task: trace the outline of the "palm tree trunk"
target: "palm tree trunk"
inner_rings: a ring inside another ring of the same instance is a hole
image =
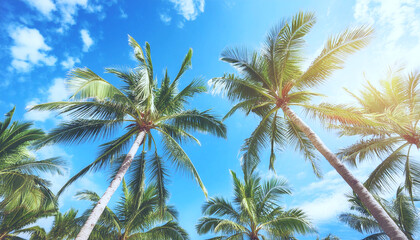
[[[0,240],[6,239],[5,238],[8,234],[6,231],[4,234],[3,232],[0,236]]]
[[[285,104],[280,106],[284,112],[290,119],[295,124],[300,128],[310,140],[315,147],[327,160],[335,169],[353,190],[358,196],[369,211],[378,222],[383,231],[389,236],[391,240],[406,240],[408,239],[395,223],[360,181],[358,181],[338,158],[335,154],[331,152],[328,148],[310,127],[301,119]]]
[[[89,237],[93,229],[105,208],[110,200],[112,196],[119,186],[126,172],[130,166],[134,157],[144,138],[146,133],[143,131],[138,134],[130,150],[124,160],[120,168],[114,178],[105,192],[94,208],[87,220],[84,224],[82,228],[76,238],[76,240],[87,240]]]

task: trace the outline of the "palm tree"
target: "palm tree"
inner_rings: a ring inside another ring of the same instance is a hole
[[[64,163],[58,158],[53,158],[42,160],[37,160],[31,152],[30,146],[33,142],[45,137],[44,131],[32,127],[32,123],[28,122],[23,123],[16,121],[11,122],[16,108],[14,108],[7,113],[4,121],[0,123],[0,198],[1,196],[0,208],[7,208],[12,209],[22,205],[26,208],[31,208],[36,209],[43,205],[48,205],[54,202],[54,196],[48,187],[50,183],[43,178],[39,177],[39,173],[57,173],[61,174]]]
[[[379,199],[382,205],[392,218],[393,220],[404,233],[409,240],[414,240],[414,235],[418,230],[420,226],[420,216],[415,206],[411,201],[411,198],[403,193],[403,187],[398,187],[395,197],[391,202],[384,199]],[[344,213],[339,216],[340,221],[347,224],[352,228],[362,233],[371,235],[363,239],[375,240],[388,239],[385,232],[380,227],[377,221],[372,216],[357,196],[352,196],[348,198],[351,205],[350,209],[356,212]],[[419,199],[414,198],[415,201],[419,201]]]
[[[325,238],[319,239],[321,238],[317,238],[317,240],[340,240],[340,238],[332,234],[328,234]]]
[[[31,235],[30,240],[59,240],[74,239],[80,229],[82,223],[77,216],[77,210],[71,209],[63,214],[58,211],[54,214],[54,221],[52,227],[48,233],[44,228],[38,226],[34,226],[22,229],[18,232],[23,233],[30,233]]]
[[[129,42],[133,49],[139,64],[136,68],[126,71],[108,68],[106,72],[114,74],[122,80],[122,85],[120,89],[103,79],[88,68],[78,69],[71,71],[68,83],[73,93],[69,101],[48,103],[37,105],[32,109],[41,110],[57,110],[61,114],[68,114],[73,120],[63,123],[49,133],[43,144],[58,143],[79,143],[100,138],[105,138],[124,126],[124,134],[113,140],[101,145],[101,151],[98,157],[90,164],[69,180],[62,190],[81,176],[93,169],[101,168],[112,162],[124,152],[132,142],[131,147],[106,191],[92,212],[76,239],[87,239],[90,233],[113,194],[121,182],[123,177],[133,160],[139,147],[143,145],[142,153],[136,161],[145,162],[146,150],[154,147],[155,151],[150,160],[152,176],[159,186],[158,194],[161,199],[165,199],[167,192],[164,184],[166,175],[162,158],[157,152],[155,132],[159,133],[165,155],[177,167],[191,173],[206,195],[206,190],[192,162],[179,144],[188,141],[198,141],[189,131],[197,131],[214,134],[220,137],[226,137],[226,129],[223,123],[216,118],[208,111],[186,110],[185,106],[190,98],[207,90],[204,84],[198,80],[193,81],[179,92],[177,88],[181,76],[191,65],[192,49],[187,54],[176,77],[171,81],[166,71],[159,87],[154,77],[150,46],[146,41],[145,54],[140,46],[133,38],[129,37]]]
[[[116,239],[120,240],[137,239],[149,239],[164,240],[168,239],[179,240],[184,240],[189,239],[188,235],[184,229],[180,227],[176,221],[177,213],[173,207],[169,206],[165,206],[165,212],[160,212],[160,200],[158,194],[158,188],[154,185],[150,185],[143,189],[138,189],[134,187],[127,186],[123,179],[123,194],[116,206],[114,211],[107,207],[94,229],[91,238],[99,240],[104,239]],[[84,216],[88,216],[97,202],[101,199],[95,192],[89,191],[82,191],[77,194],[78,198],[82,200],[88,200],[93,203],[92,208],[87,210]]]
[[[348,116],[356,116],[368,124],[363,125],[356,119],[344,122],[338,120],[339,126],[330,121],[335,118],[334,113],[326,113],[318,114],[328,122],[333,123],[332,127],[340,129],[342,135],[357,136],[362,139],[339,152],[343,160],[355,166],[359,163],[376,157],[383,160],[373,171],[364,184],[367,188],[377,194],[391,188],[398,180],[398,176],[405,175],[405,187],[412,198],[414,189],[420,190],[420,162],[411,157],[413,149],[420,149],[420,128],[418,124],[420,120],[420,91],[419,87],[420,73],[411,73],[404,77],[400,70],[395,72],[389,71],[387,79],[380,82],[380,88],[376,88],[369,81],[358,96],[349,92],[356,100],[359,106],[355,108],[325,104],[321,107],[332,109],[337,112],[348,112]]]
[[[210,198],[203,206],[202,211],[206,216],[200,219],[196,227],[198,233],[203,234],[211,232],[222,235],[213,239],[243,239],[247,237],[252,240],[265,239],[292,239],[295,233],[305,234],[315,232],[303,210],[295,209],[286,210],[278,204],[280,197],[291,192],[285,180],[275,178],[262,182],[260,178],[254,174],[244,177],[244,182],[240,181],[234,172],[230,171],[233,179],[234,189],[234,193],[233,204],[226,199],[220,197]]]
[[[358,181],[337,157],[322,141],[318,136],[290,107],[300,106],[306,109],[314,109],[309,102],[311,98],[320,94],[309,91],[309,88],[318,86],[326,80],[335,70],[343,67],[345,57],[367,45],[372,36],[373,30],[365,26],[349,29],[336,36],[330,37],[325,44],[323,49],[306,70],[301,70],[304,40],[304,36],[308,33],[315,22],[314,14],[300,12],[289,21],[285,20],[268,34],[265,46],[260,53],[256,52],[250,53],[242,49],[227,49],[223,51],[221,60],[229,63],[238,69],[241,75],[227,74],[222,77],[210,80],[216,90],[223,90],[230,101],[239,102],[226,114],[226,118],[240,109],[248,113],[253,112],[262,119],[260,123],[243,145],[243,166],[245,171],[252,172],[259,160],[259,154],[264,147],[270,146],[271,150],[270,161],[270,169],[274,169],[275,149],[280,148],[287,143],[292,143],[304,154],[305,158],[311,162],[316,174],[320,175],[317,165],[315,149],[319,151],[358,195],[376,219],[387,234],[395,239],[406,239],[404,235],[367,190],[360,181]],[[278,115],[283,112],[284,116]]]
[[[38,219],[51,216],[55,214],[57,210],[53,204],[48,205],[39,209],[29,209],[22,205],[15,207],[11,209],[6,209],[2,208],[0,211],[0,240],[22,240],[24,239],[19,237],[17,235],[26,231],[20,231],[29,225],[35,223]]]

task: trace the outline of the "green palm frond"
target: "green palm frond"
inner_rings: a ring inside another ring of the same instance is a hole
[[[406,236],[407,239],[414,240],[414,236],[420,223],[420,214],[411,200],[412,198],[408,195],[404,195],[404,188],[400,186],[397,190],[394,198],[390,201],[375,196],[375,197],[385,209],[392,219]],[[346,224],[352,228],[362,233],[370,235],[363,239],[389,239],[380,227],[378,223],[372,216],[365,206],[361,202],[359,198],[355,195],[351,195],[348,200],[351,203],[350,208],[354,212],[344,213],[339,216],[340,221]],[[414,198],[416,202],[419,199]]]
[[[58,142],[70,144],[75,143],[80,143],[84,141],[93,141],[99,138],[109,138],[113,134],[114,134],[118,127],[121,127],[123,121],[119,120],[98,120],[94,119],[90,120],[86,119],[78,119],[71,121],[62,123],[57,127],[50,132],[43,140],[40,144],[42,145],[58,143]]]
[[[177,168],[183,170],[187,173],[191,174],[193,176],[207,198],[207,191],[199,175],[192,162],[188,156],[182,148],[171,136],[161,130],[157,130],[162,133],[163,146],[165,153],[164,153],[173,163]]]
[[[31,151],[33,143],[45,137],[44,132],[40,129],[33,128],[32,123],[26,122],[22,123],[17,121],[12,121],[15,109],[15,107],[7,113],[4,121],[0,122],[0,208],[9,210],[20,207],[22,205],[26,206],[28,210],[40,208],[56,204],[55,197],[49,188],[50,183],[39,176],[44,173],[62,174],[66,163],[58,157],[51,158],[42,160],[38,160]]]
[[[78,100],[91,98],[95,98],[100,100],[107,99],[113,99],[117,97],[123,98],[128,102],[130,102],[120,90],[96,74],[91,70],[87,68],[76,68],[70,72],[68,82],[69,90],[73,93],[71,97],[73,99]]]
[[[303,38],[310,30],[316,22],[314,13],[308,13],[300,12],[295,15],[289,23],[287,22],[280,32],[277,40],[276,47],[277,52],[275,61],[278,65],[277,81],[276,85],[282,87],[283,87],[283,84],[297,78],[301,71],[300,66],[303,61],[302,53],[301,49],[305,42]]]
[[[324,48],[320,54],[312,63],[309,67],[296,82],[297,86],[308,87],[312,87],[324,82],[333,72],[334,70],[341,69],[344,63],[344,59],[349,55],[354,52],[361,49],[367,45],[371,39],[373,34],[373,29],[366,26],[362,26],[351,29],[352,28],[347,29],[337,36],[330,37],[324,46]]]
[[[356,215],[354,214],[347,213],[345,214],[341,214],[339,217],[340,221],[344,222],[352,228],[362,233],[373,233],[379,231],[381,231],[381,229],[376,221],[373,217],[368,217]]]
[[[161,211],[163,211],[165,206],[165,202],[168,198],[169,196],[169,192],[166,187],[167,183],[167,177],[169,176],[168,171],[165,167],[164,164],[164,160],[155,152],[148,162],[148,168],[151,174],[152,178],[151,180],[154,182],[157,190],[157,194],[159,199],[159,206]]]
[[[202,208],[203,217],[199,219],[196,229],[199,234],[213,233],[220,236],[209,239],[237,239],[252,238],[257,236],[261,239],[293,239],[293,235],[298,233],[304,235],[315,231],[308,218],[302,210],[296,209],[285,210],[278,205],[281,196],[285,194],[292,194],[285,179],[273,178],[263,182],[255,173],[250,175],[245,171],[244,182],[238,178],[235,172],[231,171],[231,175],[233,179],[234,193],[233,201],[231,203],[226,199],[219,197],[209,198]]]
[[[201,112],[197,110],[188,110],[179,113],[171,115],[161,118],[161,121],[168,121],[172,125],[176,127],[180,128],[186,131],[191,130],[201,131],[204,132],[208,132],[220,137],[226,138],[226,128],[224,124],[210,113],[209,110]]]
[[[287,137],[291,143],[291,144],[295,145],[295,149],[300,151],[304,156],[306,160],[310,161],[312,167],[314,172],[317,177],[322,177],[322,172],[319,166],[318,159],[315,152],[316,150],[315,148],[311,142],[308,138],[292,121],[288,120],[287,123],[286,130],[287,128]]]
[[[393,152],[387,157],[374,169],[365,182],[364,185],[371,191],[378,193],[386,189],[390,189],[391,185],[397,183],[396,176],[403,171],[404,167],[404,160],[406,160],[406,156],[401,153],[401,149],[406,146],[402,145],[400,148]]]
[[[150,186],[144,186],[140,188],[136,185],[131,183],[128,185],[123,181],[123,193],[119,200],[116,204],[115,211],[107,207],[95,227],[92,236],[97,237],[94,239],[108,239],[112,236],[117,239],[124,236],[128,239],[175,239],[184,240],[189,239],[188,235],[184,229],[175,221],[177,214],[176,210],[172,207],[165,204],[166,200],[163,207],[164,211],[160,212],[159,199],[157,185],[152,179]],[[92,202],[92,208],[88,209],[83,215],[84,219],[88,217],[94,206],[100,198],[95,192],[85,190],[75,195],[81,200],[87,200]],[[144,165],[136,168],[144,168]],[[136,170],[133,172],[142,172]]]
[[[394,151],[395,145],[402,139],[399,137],[392,137],[390,138],[380,137],[364,140],[363,139],[352,145],[344,149],[341,149],[337,154],[342,160],[347,162],[355,166],[359,163],[364,161],[367,159],[371,159],[376,156],[381,157],[388,155]]]
[[[358,108],[340,104],[335,104],[322,103],[317,106],[311,105],[302,105],[305,109],[308,115],[314,118],[318,118],[325,124],[343,124],[353,126],[363,126],[379,128],[383,127],[378,123],[370,116],[365,114]]]

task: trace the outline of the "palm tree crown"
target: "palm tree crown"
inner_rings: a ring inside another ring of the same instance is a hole
[[[21,205],[26,208],[31,208],[35,209],[39,208],[43,205],[48,205],[54,202],[54,195],[48,188],[50,183],[43,178],[39,177],[39,173],[62,173],[64,162],[57,158],[53,158],[41,160],[37,160],[31,151],[30,146],[33,142],[42,139],[45,135],[43,131],[32,127],[32,123],[28,122],[23,123],[16,121],[12,121],[15,109],[14,107],[10,112],[7,113],[4,121],[0,123],[0,196],[2,199],[0,205],[1,208],[15,208]]]
[[[155,138],[152,131],[160,133],[163,148],[167,157],[178,167],[192,173],[202,189],[206,192],[205,188],[193,164],[179,144],[190,140],[199,143],[197,139],[188,132],[192,130],[211,133],[221,137],[226,137],[226,127],[208,111],[186,110],[185,106],[195,94],[205,92],[207,88],[198,80],[194,80],[179,92],[178,87],[180,79],[183,74],[191,65],[192,50],[190,49],[184,60],[176,77],[171,81],[166,70],[160,86],[154,76],[149,44],[146,42],[145,55],[136,41],[130,36],[129,40],[139,64],[137,68],[131,70],[123,71],[112,68],[106,68],[107,72],[115,75],[123,81],[119,89],[87,68],[73,70],[70,74],[68,84],[73,93],[69,101],[42,104],[32,107],[36,110],[56,110],[61,114],[67,114],[75,119],[69,122],[65,122],[50,132],[43,144],[62,143],[78,143],[104,137],[108,137],[118,129],[124,126],[124,134],[116,139],[101,145],[101,150],[96,160],[90,164],[68,182],[65,187],[90,170],[99,168],[114,160],[124,152],[137,134],[142,131],[146,131],[146,135],[142,142],[144,151],[153,147],[157,151]]]
[[[334,70],[342,68],[346,56],[367,45],[372,35],[372,29],[364,26],[352,29],[348,29],[336,36],[328,39],[321,53],[305,71],[300,68],[304,60],[302,56],[305,35],[310,31],[315,22],[314,14],[301,12],[288,21],[284,21],[270,31],[266,38],[266,42],[261,52],[250,52],[243,49],[227,49],[222,52],[222,60],[231,64],[240,71],[241,76],[230,74],[210,80],[216,90],[222,89],[229,99],[238,103],[226,114],[225,118],[231,115],[238,110],[243,110],[248,114],[252,111],[263,119],[251,135],[245,142],[242,148],[245,167],[252,167],[259,162],[259,154],[264,147],[270,147],[271,151],[269,168],[274,170],[275,148],[280,149],[287,143],[295,145],[311,163],[316,175],[320,177],[321,173],[317,165],[315,149],[310,140],[289,117],[280,115],[283,106],[292,106],[311,107],[308,103],[311,98],[321,95],[308,90],[312,87],[319,86],[331,75]]]
[[[211,232],[222,235],[213,239],[243,239],[247,237],[252,240],[265,239],[289,239],[296,233],[305,234],[315,232],[303,210],[295,209],[286,210],[277,203],[282,195],[292,194],[285,180],[275,178],[262,182],[260,178],[255,175],[245,176],[244,182],[240,181],[236,176],[235,172],[231,171],[234,187],[234,194],[233,203],[223,198],[217,197],[209,199],[203,206],[203,214],[208,215],[200,219],[196,227],[199,234],[203,234]]]
[[[43,228],[39,226],[34,226],[30,227],[20,230],[20,232],[30,233],[31,235],[30,240],[65,240],[74,239],[80,228],[82,223],[80,217],[77,217],[77,211],[73,209],[69,209],[66,213],[62,213],[58,211],[54,214],[54,220],[51,228],[49,232],[48,232]]]
[[[417,233],[420,226],[420,215],[414,204],[412,203],[411,198],[403,193],[403,187],[398,187],[395,198],[390,201],[378,198],[382,205],[399,227],[410,240],[414,240],[414,235]],[[388,239],[386,235],[372,216],[357,196],[352,196],[348,198],[351,205],[350,209],[354,211],[350,213],[344,213],[339,216],[340,221],[344,222],[352,228],[362,233],[372,234],[365,238],[366,239],[375,240]],[[415,201],[419,201],[419,199],[414,198]]]
[[[159,204],[158,189],[153,184],[139,191],[135,188],[128,186],[123,180],[123,195],[115,207],[115,212],[107,207],[94,229],[91,237],[98,240],[103,239],[117,239],[121,240],[136,239],[151,239],[164,240],[168,239],[179,240],[185,240],[189,239],[188,234],[176,223],[177,214],[176,210],[170,206],[165,206],[165,213],[159,211],[160,207]],[[88,200],[93,203],[92,208],[100,198],[96,193],[89,191],[81,191],[76,196],[82,200]],[[89,216],[92,209],[88,209],[83,216],[85,217]]]
[[[413,190],[420,190],[420,161],[411,157],[412,151],[420,149],[420,90],[419,86],[420,78],[420,73],[412,73],[405,76],[399,71],[394,72],[390,71],[387,78],[380,82],[380,88],[376,88],[369,81],[359,95],[350,93],[357,101],[358,107],[339,106],[328,104],[322,104],[322,107],[332,109],[336,112],[341,112],[349,115],[344,118],[339,118],[328,112],[318,114],[328,122],[333,123],[332,127],[339,129],[342,135],[359,136],[363,139],[340,151],[339,155],[347,162],[355,166],[359,163],[377,157],[382,160],[365,182],[366,187],[376,193],[389,189],[398,181],[398,176],[405,174],[405,187],[408,191],[410,196],[413,196]]]

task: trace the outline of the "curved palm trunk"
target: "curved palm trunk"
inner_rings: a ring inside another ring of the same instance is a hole
[[[110,200],[112,196],[119,186],[126,172],[130,166],[135,155],[145,136],[145,131],[143,131],[138,134],[130,150],[124,160],[120,168],[114,178],[105,192],[96,205],[85,223],[76,238],[76,240],[87,240],[89,237],[93,229],[105,208]]]
[[[389,236],[391,240],[407,240],[407,238],[403,232],[399,228],[396,224],[379,204],[376,200],[364,186],[360,181],[358,181],[338,158],[335,154],[330,151],[327,147],[311,128],[290,109],[287,105],[284,104],[280,106],[284,112],[291,120],[295,124],[300,128],[310,140],[315,147],[327,160],[335,169],[353,190],[358,195],[362,202],[377,221],[385,233]]]

